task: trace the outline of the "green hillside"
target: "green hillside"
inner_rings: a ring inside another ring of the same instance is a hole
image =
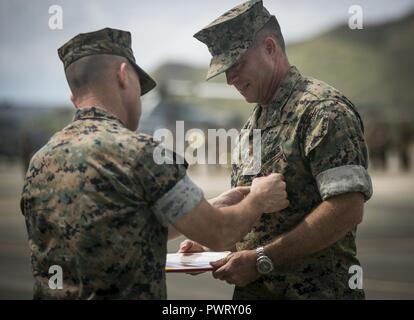
[[[399,110],[398,115],[412,115],[414,99],[414,92],[413,88],[414,80],[414,13],[402,19],[382,25],[368,26],[361,30],[352,30],[344,26],[339,27],[329,32],[304,42],[288,46],[288,53],[290,62],[295,65],[305,74],[322,80],[338,88],[352,99],[362,111],[379,112],[389,115],[395,115],[395,110]]]

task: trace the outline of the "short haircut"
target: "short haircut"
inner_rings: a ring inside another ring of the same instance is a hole
[[[79,96],[95,88],[103,87],[106,81],[111,80],[111,73],[123,62],[127,62],[126,58],[120,56],[105,54],[101,54],[97,55],[93,55],[84,57],[71,64],[65,71],[68,84],[74,96]]]
[[[281,31],[280,26],[277,20],[274,16],[271,16],[271,17],[267,23],[259,30],[255,37],[255,42],[268,36],[270,36],[274,38],[285,53],[285,42]]]

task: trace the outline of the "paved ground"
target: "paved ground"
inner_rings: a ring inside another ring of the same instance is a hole
[[[363,266],[364,276],[364,285],[368,299],[414,299],[414,173],[406,174],[400,174],[395,168],[386,174],[373,173],[374,196],[366,206],[364,221],[358,230],[358,254]],[[30,299],[32,284],[29,255],[26,239],[24,220],[19,211],[19,199],[22,183],[22,173],[18,164],[0,162],[0,299]],[[168,296],[172,299],[227,299],[231,298],[233,287],[213,279],[210,274],[195,276],[173,274],[167,276]],[[194,179],[204,188],[207,197],[211,197],[221,192],[229,187],[229,179],[225,175],[210,172],[207,176],[206,172],[193,172]],[[175,252],[181,239],[169,243],[169,252]]]

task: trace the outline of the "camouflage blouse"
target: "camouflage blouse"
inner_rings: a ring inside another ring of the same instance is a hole
[[[48,143],[32,158],[27,174],[22,196],[21,207],[26,220],[34,279],[34,298],[83,299],[166,299],[165,268],[167,233],[167,226],[185,213],[193,209],[203,198],[202,191],[186,176],[186,165],[168,164],[155,164],[152,154],[157,145],[150,136],[136,133],[125,128],[119,120],[110,113],[98,108],[78,109],[72,123],[52,137]],[[49,268],[54,265],[61,266],[63,273],[63,289],[49,288]]]
[[[272,103],[266,107],[257,105],[244,127],[250,137],[251,144],[253,129],[261,129],[261,165],[256,175],[249,174],[251,162],[245,161],[233,166],[232,179],[232,186],[249,185],[254,177],[276,172],[283,174],[287,185],[287,190],[290,206],[278,215],[264,214],[251,231],[237,246],[238,250],[254,249],[269,243],[278,236],[291,230],[301,223],[308,214],[325,199],[340,194],[352,192],[362,192],[367,200],[371,197],[372,191],[371,181],[367,172],[368,160],[361,118],[352,103],[335,89],[320,81],[302,76],[295,66],[291,68],[287,76],[279,88]],[[244,288],[236,288],[235,298],[293,299],[308,298],[360,298],[364,296],[363,290],[351,290],[348,285],[349,275],[348,270],[351,265],[358,265],[355,242],[356,229],[328,248],[299,261],[276,269],[271,275],[264,277]]]

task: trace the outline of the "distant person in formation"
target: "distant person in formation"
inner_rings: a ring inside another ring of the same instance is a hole
[[[31,140],[28,132],[24,130],[20,138],[20,147],[21,153],[20,153],[23,166],[24,172],[26,172],[29,166],[30,160],[33,153],[33,148]]]
[[[400,161],[400,167],[402,171],[406,172],[410,171],[411,167],[411,152],[410,148],[412,143],[412,136],[410,128],[410,124],[404,122],[398,125],[398,133],[397,150]]]
[[[101,30],[77,35],[58,50],[59,56],[63,62],[68,83],[72,92],[72,100],[77,110],[73,122],[52,137],[46,145],[33,156],[28,169],[21,199],[21,208],[26,220],[34,279],[34,299],[166,299],[165,268],[167,240],[181,233],[199,243],[217,250],[222,250],[233,245],[247,234],[257,219],[265,212],[275,216],[288,205],[284,182],[281,175],[274,174],[252,180],[249,186],[235,188],[209,202],[205,200],[202,191],[186,174],[187,165],[155,163],[153,153],[158,144],[151,137],[136,132],[141,113],[140,96],[154,88],[156,84],[136,63],[131,47],[131,34],[125,31],[107,28]],[[49,286],[51,266],[60,266],[63,280],[61,289]],[[170,151],[169,156],[175,159],[175,154]]]
[[[371,163],[373,168],[378,169],[385,171],[388,169],[388,160],[389,152],[391,148],[392,144],[390,130],[387,124],[379,122],[373,122],[370,127],[367,134],[367,141],[369,148],[369,152]]]

